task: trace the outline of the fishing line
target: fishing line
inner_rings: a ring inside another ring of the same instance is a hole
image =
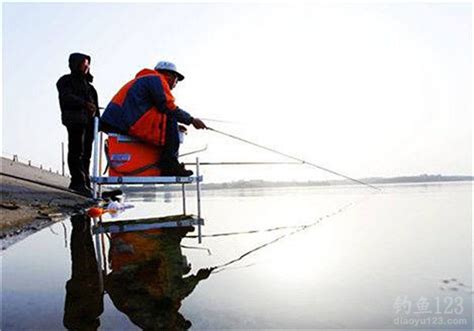
[[[337,176],[342,177],[351,181],[358,183],[376,190],[380,191],[381,189],[368,183],[362,181],[348,176],[340,173],[318,165],[316,164],[294,156],[278,151],[272,148],[267,147],[253,142],[236,136],[234,135],[223,132],[207,126],[207,129],[214,132],[228,137],[251,145],[271,152],[300,162],[302,164],[306,164],[324,171],[328,172]]]

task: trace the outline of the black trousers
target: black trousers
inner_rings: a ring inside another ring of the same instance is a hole
[[[80,186],[85,186],[90,187],[90,181],[89,172],[93,141],[94,137],[93,130],[93,122],[89,124],[66,125],[68,133],[68,154],[67,158],[69,170],[71,177],[71,186],[79,187]]]
[[[171,116],[167,116],[166,135],[166,142],[162,154],[162,158],[165,162],[178,157],[179,147],[180,147],[178,125],[176,118]]]

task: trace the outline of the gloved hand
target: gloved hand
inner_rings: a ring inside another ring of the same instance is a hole
[[[206,129],[207,127],[203,121],[197,118],[193,118],[192,125],[195,127],[193,128],[200,129]]]

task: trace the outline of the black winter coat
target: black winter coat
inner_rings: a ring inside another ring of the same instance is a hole
[[[71,70],[71,74],[63,75],[58,81],[56,85],[59,93],[59,100],[61,111],[61,116],[62,122],[65,126],[77,124],[81,124],[86,125],[92,123],[92,118],[95,116],[100,116],[99,111],[97,110],[95,114],[91,114],[86,107],[86,103],[89,102],[93,103],[98,108],[98,97],[95,88],[90,84],[94,77],[89,73],[86,75],[79,71],[79,67],[86,58],[90,61],[90,56],[78,53],[72,53],[69,58],[69,66]]]

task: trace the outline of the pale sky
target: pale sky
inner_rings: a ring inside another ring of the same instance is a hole
[[[3,66],[2,145],[3,155],[15,154],[54,169],[60,169],[60,144],[67,141],[66,129],[61,124],[55,83],[61,75],[68,73],[67,60],[70,52],[83,52],[92,56],[91,70],[101,106],[106,106],[117,90],[143,68],[152,68],[160,59],[175,62],[186,77],[173,91],[178,105],[196,117],[224,120],[232,123],[206,122],[211,126],[355,177],[431,174],[472,174],[472,27],[471,4],[429,4],[417,3],[379,4],[270,4],[157,4],[53,3],[24,4],[6,3],[2,9]],[[200,155],[201,161],[281,161],[285,159],[212,133],[191,129],[181,150],[185,152],[208,145],[208,150]],[[337,177],[303,166],[209,167],[204,169],[205,181],[212,182],[246,179],[287,180],[317,180]]]

